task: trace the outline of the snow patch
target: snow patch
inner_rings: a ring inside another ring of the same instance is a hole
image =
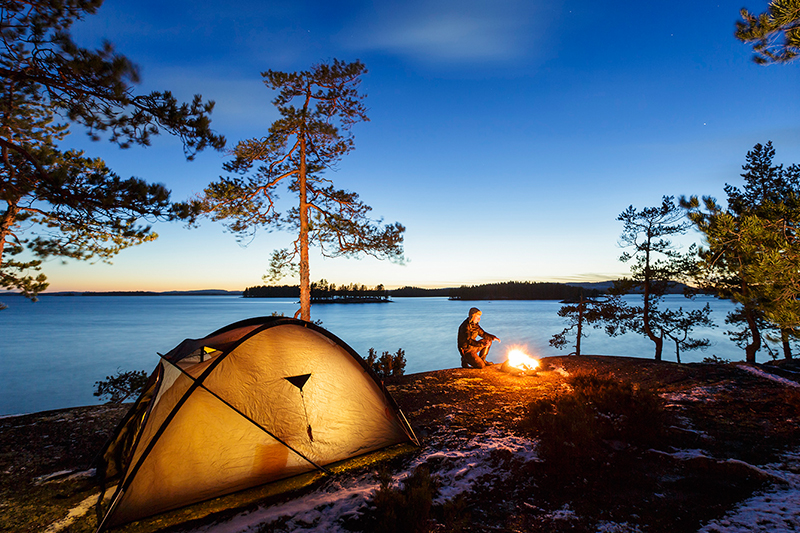
[[[559,366],[560,367],[555,367],[553,370],[557,373],[563,377],[569,377],[570,373],[563,367]]]
[[[333,481],[311,493],[287,502],[240,514],[225,522],[203,526],[189,530],[193,533],[254,533],[267,524],[281,519],[285,520],[284,530],[302,533],[346,533],[340,522],[343,517],[360,515],[380,485],[372,472],[346,480]],[[439,504],[470,490],[478,483],[483,475],[490,473],[497,474],[490,467],[492,453],[505,450],[514,454],[514,460],[525,462],[538,459],[535,453],[535,442],[513,435],[503,434],[496,428],[491,428],[484,434],[475,436],[460,450],[429,449],[425,451],[411,463],[406,471],[395,477],[394,486],[397,486],[419,466],[431,463],[438,465],[430,471],[442,481],[442,491],[435,503]]]
[[[607,521],[600,521],[596,526],[596,533],[641,533],[642,531],[636,524],[632,525],[627,522],[619,523]]]
[[[569,521],[576,520],[578,518],[574,510],[570,509],[569,504],[565,504],[562,508],[547,514],[543,516],[552,520]]]
[[[697,386],[685,391],[670,393],[664,393],[660,395],[663,399],[672,402],[702,402],[715,401],[717,394],[731,390],[731,387],[726,383],[709,386]]]
[[[76,519],[85,515],[89,510],[93,509],[98,500],[99,492],[86,498],[75,507],[71,509],[66,517],[51,524],[43,533],[58,533],[68,528]],[[107,489],[103,498],[110,498],[116,489],[116,485]]]
[[[754,531],[785,532],[800,530],[800,448],[784,455],[780,462],[770,464],[760,468],[774,478],[785,480],[785,483],[775,483],[768,489],[759,492],[749,499],[741,503],[724,517],[710,522],[700,529],[697,533],[746,533]]]
[[[748,365],[740,365],[737,367],[762,378],[770,380],[781,384],[790,387],[800,388],[800,383],[766,372],[758,368]]]
[[[434,461],[441,465],[435,470],[431,468],[431,473],[436,475],[442,481],[442,488],[435,504],[442,504],[472,489],[484,475],[497,473],[491,466],[491,454],[498,451],[507,451],[513,454],[514,458],[523,462],[539,460],[534,450],[535,442],[513,435],[504,435],[496,428],[490,428],[484,434],[476,435],[461,449],[444,451],[436,450],[421,455],[408,469],[407,475],[419,466]]]

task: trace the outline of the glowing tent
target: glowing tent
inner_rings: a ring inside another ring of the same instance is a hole
[[[144,390],[103,451],[99,472],[104,481],[118,479],[118,485],[99,529],[109,527],[317,469],[323,470],[325,465],[401,443],[417,440],[399,408],[364,361],[340,339],[315,324],[289,318],[265,317],[238,322],[197,340],[187,339],[163,357]]]

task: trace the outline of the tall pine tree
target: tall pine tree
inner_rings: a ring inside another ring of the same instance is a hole
[[[259,228],[287,228],[298,235],[290,247],[273,251],[267,280],[276,281],[288,273],[300,271],[300,318],[310,320],[310,282],[309,247],[315,244],[325,256],[357,256],[364,254],[400,262],[403,258],[403,226],[399,223],[384,225],[369,218],[370,207],[359,200],[358,193],[336,189],[324,174],[355,147],[350,129],[355,123],[368,120],[362,94],[357,90],[366,67],[360,62],[347,63],[334,59],[330,64],[318,64],[308,71],[287,73],[270,70],[262,74],[266,87],[279,93],[273,101],[281,117],[272,124],[266,136],[239,142],[233,152],[234,159],[224,166],[233,175],[222,178],[206,187],[201,207],[215,220],[224,221],[230,229],[240,235],[251,235]],[[298,198],[298,204],[284,213],[278,212],[278,192],[281,184]]]
[[[666,314],[659,307],[664,295],[678,281],[685,278],[691,264],[692,250],[687,254],[680,252],[671,239],[686,232],[690,224],[679,207],[674,202],[673,197],[664,196],[661,205],[638,210],[630,206],[618,216],[617,220],[623,222],[623,231],[620,238],[620,245],[626,249],[619,260],[630,263],[631,277],[616,281],[610,292],[613,298],[605,304],[606,310],[607,333],[614,335],[624,333],[629,330],[642,334],[654,343],[656,360],[662,360],[664,338],[673,329],[676,321],[686,317],[682,311],[670,311]],[[642,306],[632,306],[621,297],[631,293],[642,293]]]
[[[692,221],[704,236],[706,245],[700,250],[698,280],[722,297],[731,299],[741,306],[727,317],[728,324],[740,325],[741,329],[729,332],[730,336],[745,349],[747,362],[755,362],[757,353],[763,344],[762,331],[767,323],[773,324],[781,333],[785,356],[790,358],[789,339],[797,334],[800,323],[800,274],[797,267],[800,262],[800,243],[797,236],[800,223],[800,166],[773,165],[775,152],[770,141],[765,145],[758,144],[747,154],[742,176],[745,183],[741,189],[726,183],[727,207],[720,206],[714,198],[704,197],[701,202],[696,196],[680,200]]]
[[[94,140],[105,134],[123,148],[135,144],[146,146],[162,130],[181,138],[187,158],[206,147],[223,148],[225,139],[210,130],[209,114],[214,106],[196,96],[191,104],[180,104],[168,91],[137,95],[132,88],[139,81],[138,68],[107,43],[95,52],[75,45],[69,33],[73,23],[96,11],[103,0],[2,0],[0,8],[0,198],[0,287],[18,291],[32,299],[47,286],[46,276],[40,272],[42,259],[56,256],[87,260],[95,257],[106,261],[125,248],[157,237],[141,220],[189,215],[187,204],[171,205],[167,188],[134,178],[121,179],[99,159],[86,156],[83,152],[63,149],[69,122],[83,125]]]

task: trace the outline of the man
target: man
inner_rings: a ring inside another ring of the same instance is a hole
[[[468,318],[460,325],[458,332],[458,348],[461,355],[461,364],[462,368],[483,368],[494,363],[485,360],[493,341],[501,342],[499,338],[484,331],[479,324],[482,314],[480,310],[474,307],[470,309]],[[480,341],[477,336],[481,337]]]

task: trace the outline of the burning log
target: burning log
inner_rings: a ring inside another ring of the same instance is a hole
[[[514,373],[518,375],[535,374],[539,366],[539,361],[536,359],[531,357],[520,349],[514,348],[509,351],[506,361],[501,365],[500,370],[509,373]]]

